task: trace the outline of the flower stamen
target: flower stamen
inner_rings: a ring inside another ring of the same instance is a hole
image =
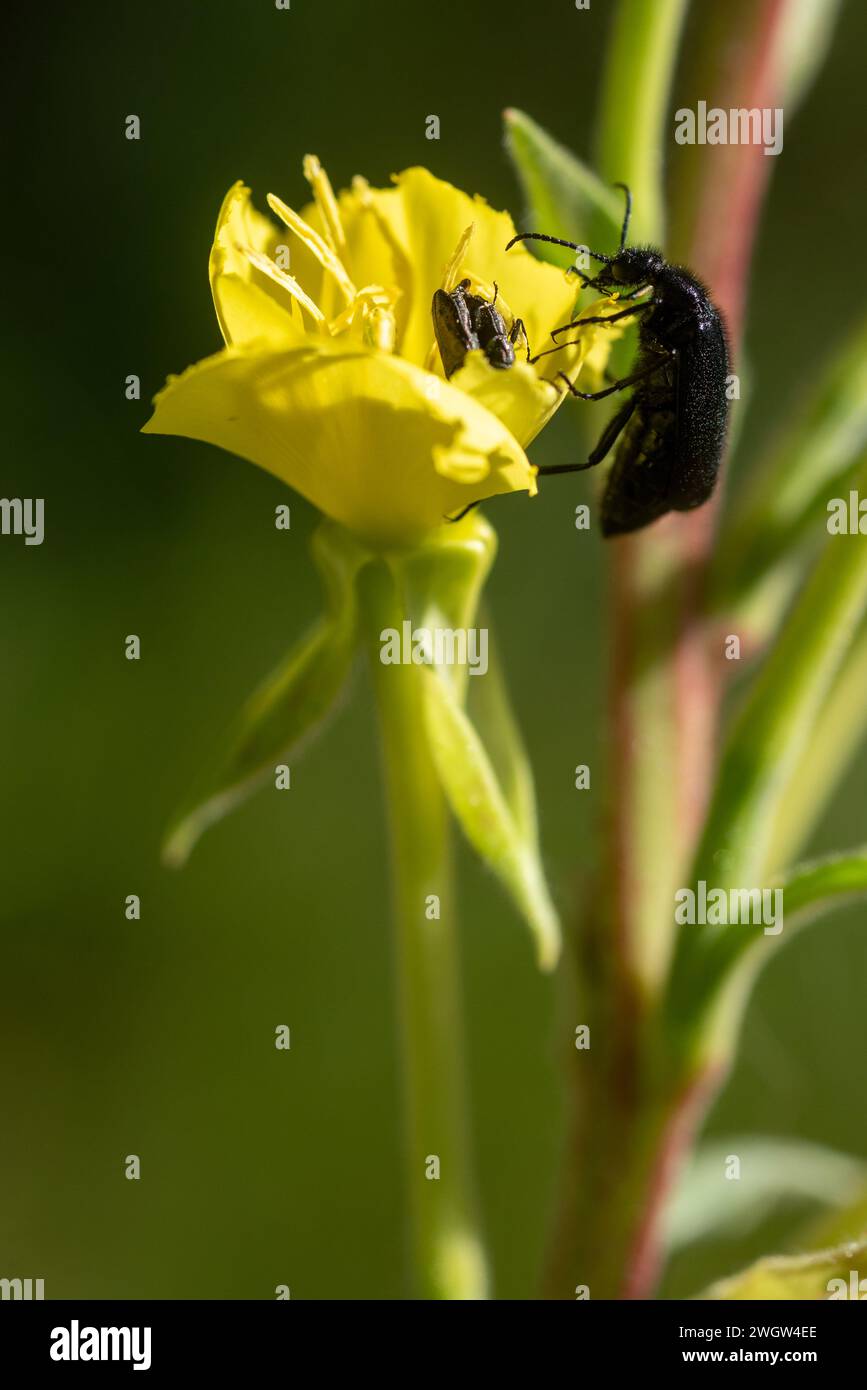
[[[396,319],[394,307],[400,291],[386,289],[378,285],[369,285],[358,291],[355,300],[335,319],[330,322],[330,332],[335,335],[352,328],[361,315],[363,339],[366,345],[390,353],[394,351],[396,338]]]
[[[327,237],[335,254],[341,257],[346,247],[346,239],[340,216],[338,205],[330,181],[316,155],[305,155],[303,162],[303,174],[311,187],[316,203],[323,218]]]
[[[463,265],[467,250],[474,234],[475,224],[471,223],[463,232],[454,251],[443,272],[442,289],[447,293],[451,293],[459,283],[462,277]],[[431,344],[425,362],[425,369],[432,372],[436,366],[439,356],[435,339]]]
[[[240,251],[255,268],[286,290],[313,319],[321,327],[327,328],[325,316],[317,305],[304,291],[295,279],[281,269],[263,253],[248,247],[238,247]]]
[[[298,214],[275,195],[267,194],[268,205],[284,224],[299,237],[326,272],[332,275],[347,303],[351,304],[356,295],[356,290],[341,260],[321,236]]]
[[[446,293],[452,293],[462,277],[463,262],[469,245],[475,230],[475,224],[471,223],[462,234],[456,247],[444,271],[442,286]]]

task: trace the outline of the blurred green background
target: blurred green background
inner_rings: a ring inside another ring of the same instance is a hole
[[[291,794],[262,794],[208,835],[182,874],[160,868],[157,849],[166,821],[242,699],[319,609],[306,543],[316,516],[265,473],[201,444],[137,434],[163,378],[220,346],[206,275],[211,232],[224,191],[239,177],[298,206],[306,199],[300,158],[316,151],[339,186],[361,171],[375,184],[414,162],[521,215],[521,201],[502,147],[500,111],[519,106],[580,153],[590,155],[592,111],[612,5],[422,3],[418,0],[296,0],[283,12],[270,0],[119,3],[17,10],[8,39],[22,89],[6,92],[17,145],[7,180],[4,495],[46,498],[45,545],[2,538],[2,857],[0,1276],[44,1277],[47,1297],[268,1298],[285,1282],[295,1298],[390,1298],[405,1292],[399,1118],[385,841],[373,718],[365,679],[326,736],[294,768]],[[585,479],[557,479],[533,505],[514,497],[487,508],[502,540],[490,592],[514,697],[537,775],[547,867],[564,912],[581,894],[605,790],[600,750],[608,657],[603,543],[573,529],[573,507],[591,491]],[[744,470],[858,308],[865,208],[863,71],[867,8],[847,5],[825,70],[785,139],[758,248],[747,335],[752,402],[738,464]],[[561,1135],[560,1076],[573,1063],[574,1008],[535,970],[526,934],[496,887],[463,848],[459,849],[468,1041],[479,1175],[499,1297],[533,1296]],[[851,910],[796,939],[767,970],[750,1010],[740,1063],[708,1123],[711,1132],[793,1134],[867,1156],[863,1063],[867,1038],[867,945],[862,912]],[[682,1296],[764,1249],[768,1230],[680,1255],[664,1290]],[[815,841],[817,850],[858,842],[866,830],[863,753]],[[532,456],[549,464],[575,454],[575,418],[566,407]],[[576,762],[598,767],[591,794],[572,790]],[[274,506],[292,502],[292,531],[274,531]],[[292,1027],[292,1052],[274,1051],[276,1024]],[[141,635],[142,661],[124,660],[126,633]],[[125,921],[124,897],[141,894],[142,921]],[[126,1154],[142,1156],[142,1181],[124,1179]],[[124,400],[127,374],[141,376],[143,401]],[[128,113],[143,121],[138,144],[123,138]],[[425,140],[425,116],[440,115],[441,140]]]

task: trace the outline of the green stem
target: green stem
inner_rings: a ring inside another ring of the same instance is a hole
[[[688,0],[621,0],[616,12],[600,103],[599,137],[597,147],[599,169],[605,176],[628,183],[634,198],[634,225],[630,240],[634,243],[647,239],[663,240],[662,155],[671,79]]]
[[[451,871],[447,807],[424,733],[424,669],[411,665],[384,665],[380,660],[380,633],[389,628],[400,631],[406,613],[392,571],[384,563],[369,568],[359,581],[384,753],[384,770],[392,843],[398,986],[407,1125],[406,1178],[412,1222],[413,1262],[416,1296],[433,1299],[479,1299],[487,1297],[487,1266],[475,1212],[461,1024],[459,954]]]

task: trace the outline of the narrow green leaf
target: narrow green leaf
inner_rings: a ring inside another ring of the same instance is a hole
[[[527,922],[534,937],[540,969],[550,970],[556,965],[560,948],[560,929],[535,846],[520,833],[479,736],[462,708],[453,686],[436,670],[426,668],[426,724],[431,750],[447,799],[469,842],[504,885]]]
[[[345,532],[331,523],[324,523],[313,538],[314,556],[326,582],[329,615],[296,644],[284,660],[249,699],[225,739],[224,748],[170,826],[163,849],[163,861],[172,867],[182,867],[203,832],[241,803],[282,761],[318,730],[336,702],[348,678],[357,647],[357,606],[354,579],[368,557]]]
[[[867,1183],[864,1183],[856,1194],[844,1205],[832,1211],[827,1211],[810,1223],[802,1235],[801,1247],[808,1249],[822,1249],[867,1238]]]
[[[789,0],[785,26],[781,26],[782,52],[780,56],[782,95],[781,104],[785,109],[787,122],[801,104],[816,76],[824,64],[841,8],[841,0]]]
[[[521,111],[509,108],[504,113],[505,145],[517,172],[527,206],[525,228],[584,243],[585,239],[602,233],[603,248],[616,244],[623,215],[622,193],[606,184],[574,154],[556,141],[542,127]],[[565,268],[575,257],[564,249],[540,242],[533,244],[533,250],[540,258]]]
[[[775,820],[783,798],[789,793],[791,774],[808,742],[812,729],[867,606],[867,549],[860,536],[829,536],[824,552],[775,646],[757,676],[729,736],[690,883],[706,882],[710,888],[751,888],[768,885],[769,875],[780,868],[768,859]],[[705,1017],[709,1002],[718,995],[733,967],[756,943],[756,927],[704,925],[682,926],[678,937],[670,984],[672,1017],[693,1024]],[[859,479],[862,486],[867,485],[867,464],[862,463]],[[736,1006],[723,1025],[729,1029],[737,1013]]]
[[[842,901],[867,895],[867,845],[799,865],[787,871],[780,880],[783,887],[787,927],[801,924],[825,912]]]
[[[483,618],[488,634],[488,669],[484,679],[474,680],[470,686],[470,713],[488,752],[507,804],[521,836],[536,848],[538,844],[538,823],[534,781],[528,756],[510,702],[503,668],[489,619],[484,613]]]
[[[867,440],[867,320],[865,316],[822,372],[816,385],[775,444],[725,521],[719,542],[712,604],[718,610],[749,608],[751,628],[760,641],[769,635],[803,569],[803,542],[818,541],[826,528],[828,501],[834,497],[847,498]],[[773,588],[764,619],[752,615],[771,584]]]
[[[766,1257],[733,1277],[714,1284],[699,1297],[705,1300],[827,1300],[833,1297],[847,1297],[852,1271],[858,1271],[860,1266],[867,1268],[867,1242],[861,1241],[822,1251],[803,1255]]]
[[[807,745],[791,772],[788,791],[781,799],[775,819],[768,862],[787,865],[793,861],[824,813],[838,785],[850,766],[867,732],[867,622],[863,624],[814,723]]]
[[[665,1219],[666,1242],[671,1250],[717,1235],[737,1236],[760,1224],[774,1205],[799,1200],[841,1207],[854,1201],[867,1179],[867,1167],[862,1160],[805,1141],[773,1137],[735,1136],[702,1144],[669,1201]],[[727,1165],[734,1155],[740,1161],[739,1178],[728,1180]]]

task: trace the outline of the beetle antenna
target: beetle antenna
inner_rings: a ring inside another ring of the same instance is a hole
[[[593,258],[605,264],[610,264],[614,257],[600,253],[596,253],[581,245],[559,238],[545,234],[531,232],[519,233],[509,241],[505,249],[507,251],[518,242],[529,239],[534,239],[561,246],[574,251],[585,251]]]
[[[625,183],[619,182],[615,182],[612,186],[623,190],[626,200],[625,211],[621,231],[619,250],[618,254],[623,252],[626,245],[627,234],[631,216],[632,208],[632,196],[629,188]]]

